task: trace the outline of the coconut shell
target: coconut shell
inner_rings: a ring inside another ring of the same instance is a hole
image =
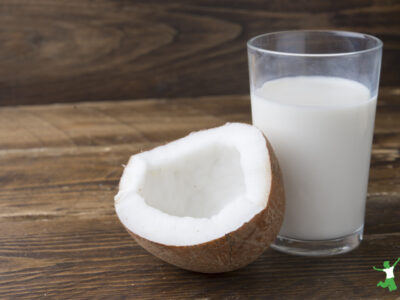
[[[187,246],[170,246],[150,241],[132,232],[128,228],[127,230],[140,246],[160,259],[178,267],[188,270],[205,273],[216,273],[232,271],[243,267],[249,264],[258,258],[275,239],[279,232],[283,221],[285,201],[282,177],[278,162],[270,143],[266,140],[267,146],[269,153],[271,164],[272,179],[270,192],[268,202],[266,207],[249,221],[236,230],[227,234],[220,238],[204,243]]]

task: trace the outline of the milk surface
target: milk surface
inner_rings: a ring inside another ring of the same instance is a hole
[[[253,124],[262,130],[270,141],[275,151],[282,170],[286,196],[286,212],[280,235],[287,237],[306,240],[316,240],[338,238],[352,233],[363,226],[372,140],[376,105],[376,97],[371,97],[367,87],[355,81],[334,77],[312,76],[301,76],[297,77],[288,77],[266,82],[261,88],[252,91],[251,95]]]

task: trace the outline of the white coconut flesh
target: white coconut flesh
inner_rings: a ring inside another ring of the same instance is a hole
[[[257,128],[246,124],[232,123],[216,128],[196,132],[168,144],[132,156],[126,166],[120,182],[119,191],[115,198],[115,207],[119,219],[128,230],[148,240],[165,245],[180,246],[189,246],[211,241],[238,229],[266,207],[271,186],[271,168],[269,154],[264,136]]]

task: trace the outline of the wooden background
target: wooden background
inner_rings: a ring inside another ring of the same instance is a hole
[[[64,1],[54,0],[0,0],[0,105],[7,105],[86,101],[119,100],[158,97],[180,97],[209,95],[248,94],[246,42],[251,36],[270,31],[296,29],[336,29],[366,32],[380,37],[385,42],[381,83],[387,87],[400,85],[400,0],[341,0],[335,1],[301,0],[296,1],[282,0],[254,0],[220,1],[200,0],[176,1],[154,0],[141,1],[73,0]]]
[[[0,107],[0,141],[0,299],[266,299],[400,299],[400,268],[395,273],[399,290],[391,293],[375,286],[385,275],[373,270],[372,266],[380,266],[384,260],[395,260],[400,254],[400,0],[286,0],[188,1],[150,0],[143,1],[69,0],[0,0]],[[256,262],[238,271],[217,275],[206,275],[184,271],[164,263],[141,249],[125,231],[115,215],[113,200],[123,168],[130,155],[180,137],[192,131],[236,121],[250,122],[246,44],[250,37],[264,32],[300,28],[336,29],[360,31],[376,35],[384,41],[383,67],[373,146],[366,216],[365,236],[361,247],[346,255],[314,259],[287,255],[268,249]],[[46,103],[91,101],[92,102],[49,105]]]
[[[390,292],[375,285],[386,277],[384,273],[373,270],[372,266],[381,267],[384,260],[394,261],[400,254],[400,120],[399,89],[383,88],[378,106],[367,203],[365,235],[361,247],[347,254],[326,258],[311,258],[286,255],[269,249],[258,259],[247,267],[234,272],[210,275],[188,272],[167,264],[147,253],[132,239],[120,223],[114,212],[113,200],[122,171],[130,155],[180,137],[194,130],[221,125],[228,121],[250,122],[250,102],[248,96],[212,96],[198,98],[100,102],[68,104],[2,107],[0,113],[0,299],[150,299],[174,300],[201,299],[268,299],[285,300],[400,299],[400,290]],[[400,264],[395,271],[396,280],[400,289]]]

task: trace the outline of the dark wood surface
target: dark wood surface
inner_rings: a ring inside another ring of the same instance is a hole
[[[0,105],[134,99],[156,97],[184,97],[248,93],[248,83],[246,41],[252,36],[271,31],[295,29],[326,29],[349,30],[369,33],[379,37],[385,42],[381,82],[383,86],[394,87],[400,85],[400,2],[396,0],[344,0],[330,1],[308,0],[250,0],[225,1],[207,0],[151,0],[147,1],[75,0],[62,1],[56,0],[0,0]]]
[[[231,273],[211,275],[188,272],[164,263],[146,252],[137,245],[120,224],[114,212],[113,201],[122,167],[131,154],[177,138],[192,131],[222,124],[228,121],[250,122],[250,105],[248,96],[226,96],[176,99],[160,99],[131,101],[8,107],[0,108],[0,299],[228,299],[400,299],[400,290],[393,292],[376,287],[377,282],[384,279],[384,273],[373,271],[372,266],[380,266],[384,260],[393,260],[400,256],[400,120],[399,89],[383,88],[379,99],[366,214],[365,240],[357,250],[348,254],[327,258],[309,258],[289,256],[268,249],[257,261],[247,267]],[[400,266],[395,272],[397,283],[400,288]]]

